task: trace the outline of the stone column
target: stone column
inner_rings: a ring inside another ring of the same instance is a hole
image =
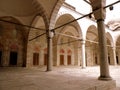
[[[116,48],[114,47],[112,47],[112,54],[111,52],[112,57],[112,61],[115,66],[117,65],[116,58]]]
[[[98,21],[97,19],[98,31],[99,42],[99,46],[100,60],[100,75],[99,79],[102,80],[111,80],[111,78],[109,74],[109,70],[108,61],[107,53],[106,40],[105,30],[104,21],[103,19],[99,19]]]
[[[106,0],[90,0],[92,6],[93,12],[94,15],[96,20],[97,20],[98,33],[99,43],[99,47],[100,61],[100,77],[97,79],[102,80],[112,80],[112,78],[110,76],[109,71],[108,60],[107,53],[108,55],[107,51],[106,42],[106,38],[105,29],[104,20],[106,16],[106,10],[104,8],[106,4]]]
[[[82,40],[81,42],[82,46],[81,44],[82,48],[81,47],[82,51],[81,49],[82,58],[82,68],[86,68],[86,63],[85,50],[85,40]]]
[[[81,48],[78,48],[77,57],[78,62],[78,66],[80,66],[80,62],[81,54],[80,56],[81,53],[80,52]]]
[[[66,52],[64,55],[64,65],[67,66],[68,65],[68,61],[67,54]]]
[[[51,71],[52,69],[53,61],[53,56],[52,58],[53,54],[52,50],[53,52],[52,43],[53,32],[52,31],[48,31],[47,36],[47,45],[48,49],[47,52],[48,54],[47,61],[48,59],[47,64],[47,70],[45,71]]]

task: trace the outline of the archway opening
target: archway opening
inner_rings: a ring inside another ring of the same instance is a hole
[[[38,66],[45,65],[47,64],[46,60],[47,62],[47,51],[45,51],[47,48],[47,44],[46,31],[45,22],[42,16],[36,16],[36,17],[33,22],[32,25],[33,26],[39,29],[32,28],[30,29],[28,37],[27,52],[27,57],[28,55],[27,60],[27,66]],[[30,62],[32,63],[29,63]]]
[[[98,42],[98,32],[96,26],[92,25],[90,26],[89,27],[87,31],[86,38],[86,47],[85,45],[86,49],[86,66],[91,66],[100,64],[99,63],[99,55]]]
[[[56,22],[55,27],[62,26],[62,27],[57,29],[56,31],[55,29],[55,37],[53,38],[54,50],[55,51],[54,54],[54,65],[60,65],[60,61],[63,62],[61,61],[65,62],[61,64],[68,65],[80,65],[79,48],[80,41],[79,40],[81,37],[82,32],[81,31],[80,27],[77,21],[64,26],[63,24],[64,24],[72,20],[74,20],[74,17],[69,14],[65,14],[63,15],[62,15],[58,18]],[[65,52],[61,54],[61,49],[65,50],[63,51]]]

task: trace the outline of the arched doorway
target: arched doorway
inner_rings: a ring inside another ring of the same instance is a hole
[[[60,49],[60,65],[64,65],[65,55],[64,56],[65,52],[64,49]]]
[[[59,57],[64,60],[64,65],[68,65],[68,60],[67,60],[68,58],[71,59],[71,65],[80,65],[80,55],[78,55],[80,51],[78,50],[80,50],[79,47],[79,43],[80,43],[79,39],[76,38],[81,38],[82,35],[80,34],[82,34],[80,26],[78,22],[77,21],[72,23],[71,23],[68,25],[62,26],[64,27],[59,28],[56,30],[55,31],[55,37],[53,39],[54,48],[53,48],[55,52],[54,53],[54,63],[57,65],[61,64],[59,63],[60,59]],[[61,26],[61,25],[70,21],[74,19],[74,17],[72,15],[68,14],[64,14],[60,16],[59,16],[56,21],[55,27]],[[60,52],[61,48],[65,51],[64,56],[62,56],[63,54],[61,56]],[[67,52],[68,48],[69,49],[72,51],[72,55],[69,56]]]
[[[47,46],[46,31],[45,22],[43,17],[41,16],[36,16],[32,24],[32,26],[33,26],[39,29],[32,28],[30,29],[28,37],[27,53],[27,67],[36,66],[45,65],[47,64],[46,60],[47,62],[47,53],[46,55],[47,51],[47,48],[44,47],[48,47]]]

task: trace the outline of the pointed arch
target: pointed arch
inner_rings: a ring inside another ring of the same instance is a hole
[[[57,16],[59,11],[59,10],[64,2],[66,0],[58,0],[58,2],[57,2],[52,14],[51,13],[50,24],[50,29],[53,29],[55,25]]]

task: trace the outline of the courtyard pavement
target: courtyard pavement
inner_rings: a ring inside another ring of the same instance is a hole
[[[105,82],[98,79],[100,72],[99,66],[90,67],[86,67],[86,69],[82,69],[81,67],[75,66],[62,66],[58,67],[53,67],[53,69],[52,71],[46,72],[46,67],[35,67],[31,68],[15,67],[0,67],[0,90],[89,90],[86,88],[93,86],[93,85],[102,84],[100,83],[104,84]],[[113,81],[116,80],[116,84],[117,88],[116,90],[120,90],[120,66],[110,66],[110,74],[113,79]],[[90,90],[92,90],[91,88]]]

